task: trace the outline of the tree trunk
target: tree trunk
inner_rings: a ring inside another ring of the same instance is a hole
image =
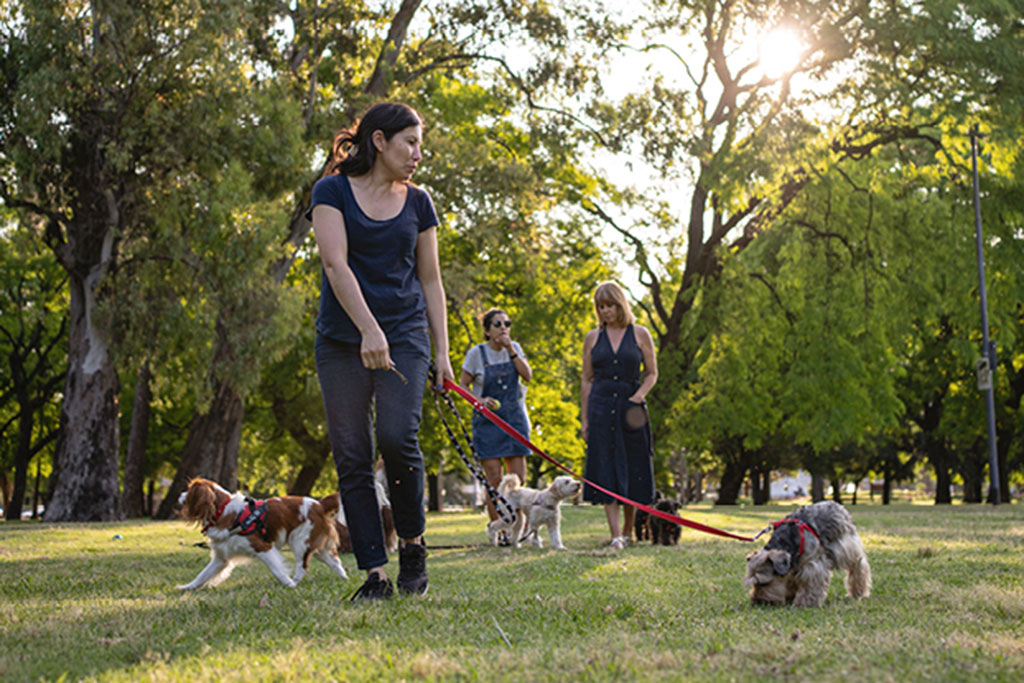
[[[35,477],[32,504],[32,519],[37,519],[39,515],[39,506],[41,482],[41,467],[42,457],[40,456],[37,460],[37,469]]]
[[[441,495],[440,476],[435,473],[427,473],[428,510],[435,512],[439,512],[442,508],[441,503]]]
[[[825,500],[824,491],[824,479],[823,475],[812,473],[811,490],[811,494],[812,502],[819,502]]]
[[[124,513],[127,518],[137,518],[144,516],[143,487],[147,440],[152,398],[151,384],[152,376],[148,359],[145,359],[139,369],[133,404],[129,439],[125,461],[123,496]]]
[[[743,456],[737,460],[731,460],[727,462],[722,474],[719,489],[719,494],[716,505],[737,505],[738,495],[748,467]]]
[[[951,492],[950,458],[945,445],[940,438],[936,438],[932,433],[924,432],[926,454],[935,471],[936,486],[935,497],[935,504],[948,504],[952,503]]]
[[[27,483],[27,473],[31,458],[31,440],[34,423],[34,413],[29,407],[29,401],[20,401],[22,408],[19,419],[17,444],[15,455],[15,468],[13,485],[10,497],[5,508],[5,515],[7,520],[20,520],[26,493]]]
[[[758,466],[751,469],[751,482],[752,500],[753,504],[758,506],[768,504],[770,497],[770,472],[763,466]]]
[[[302,465],[291,486],[288,490],[288,495],[301,496],[309,496],[314,486],[320,475],[330,453],[329,444],[326,450],[319,459],[307,458],[306,462]]]
[[[830,482],[832,489],[832,499],[836,502],[842,504],[842,483],[840,480],[833,478]]]
[[[229,382],[222,380],[217,383],[214,398],[208,411],[193,418],[182,454],[181,462],[167,494],[160,504],[155,517],[159,519],[170,519],[174,515],[180,493],[184,491],[191,479],[198,476],[214,480],[230,491],[237,487],[237,461],[244,407],[241,397]]]
[[[987,447],[987,441],[978,440],[970,450],[966,453],[961,467],[960,474],[963,480],[963,501],[965,503],[982,503],[983,480],[986,468],[985,467],[988,452]]]
[[[8,472],[4,471],[0,473],[0,496],[2,500],[5,513],[7,520],[11,519],[9,511],[11,506],[11,501],[13,494],[14,487],[13,482],[8,476]]]
[[[61,437],[58,441],[51,480],[51,493],[44,516],[45,521],[107,521],[121,519],[118,491],[118,456],[119,444],[118,405],[119,387],[117,374],[103,334],[94,325],[91,317],[101,268],[95,265],[87,278],[80,278],[73,269],[69,271],[70,306],[68,369],[60,420]]]
[[[943,466],[935,467],[936,480],[935,504],[952,504],[951,487],[951,478],[949,469]]]

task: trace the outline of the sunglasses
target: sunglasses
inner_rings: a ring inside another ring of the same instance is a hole
[[[507,328],[511,328],[512,324],[512,321],[504,321],[498,320],[496,321],[492,321],[491,325],[496,328],[504,327]]]

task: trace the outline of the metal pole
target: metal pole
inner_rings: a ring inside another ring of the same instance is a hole
[[[985,388],[988,430],[990,473],[990,501],[995,505],[1000,505],[1000,496],[994,398],[994,376],[996,368],[995,343],[990,343],[989,336],[986,284],[983,247],[977,155],[979,131],[976,123],[970,131],[973,178],[973,199],[974,207],[978,274],[979,282],[981,321],[983,340],[983,354],[988,360],[988,367],[991,379]]]

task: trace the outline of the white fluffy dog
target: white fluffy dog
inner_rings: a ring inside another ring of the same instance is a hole
[[[507,531],[514,547],[520,547],[524,525],[528,521],[533,545],[539,548],[543,545],[539,533],[540,526],[547,526],[552,548],[558,550],[565,548],[561,541],[560,526],[561,519],[560,506],[562,501],[577,494],[583,485],[571,477],[565,475],[556,477],[550,486],[542,490],[522,486],[518,475],[512,473],[504,476],[499,485],[498,491],[507,498],[517,512],[515,521],[511,525],[498,518],[487,525],[487,532],[492,545],[497,545],[502,531]]]

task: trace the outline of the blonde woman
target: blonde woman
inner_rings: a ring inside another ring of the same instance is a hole
[[[652,502],[654,495],[653,470],[653,448],[645,398],[658,380],[657,364],[653,340],[648,330],[636,323],[623,289],[616,282],[601,282],[593,293],[597,327],[586,334],[584,342],[581,393],[582,435],[587,444],[585,478],[605,488],[643,504]],[[585,501],[604,505],[611,536],[610,547],[618,549],[625,547],[629,536],[621,529],[632,529],[635,513],[634,506],[625,506],[625,525],[620,524],[619,501],[587,484],[583,496]]]

